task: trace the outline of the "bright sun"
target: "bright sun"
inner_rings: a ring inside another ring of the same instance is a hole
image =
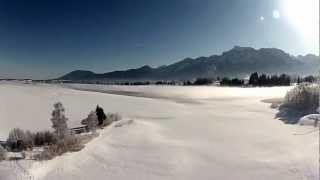
[[[302,37],[305,43],[309,45],[313,45],[314,47],[318,47],[319,39],[319,0],[283,0],[283,4],[282,6],[284,15],[289,21],[297,30],[298,32]]]

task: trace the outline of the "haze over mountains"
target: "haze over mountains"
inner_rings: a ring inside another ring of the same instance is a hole
[[[213,55],[208,57],[188,58],[182,60],[175,63],[154,68],[146,65],[139,68],[120,71],[116,71],[99,74],[90,71],[78,70],[71,72],[59,78],[61,80],[140,80],[187,80],[202,77],[232,76],[243,77],[248,75],[253,72],[257,72],[273,74],[279,74],[284,73],[298,75],[308,75],[317,73],[320,69],[320,60],[319,56],[311,55],[311,54],[303,56],[293,56],[279,49],[273,48],[266,48],[256,49],[249,47],[243,47],[235,46],[234,48],[219,55]]]

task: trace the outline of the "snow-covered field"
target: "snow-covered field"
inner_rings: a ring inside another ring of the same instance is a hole
[[[67,85],[74,88],[101,92],[81,91],[53,85],[29,85],[1,83],[0,88],[0,138],[5,138],[10,128],[17,127],[33,130],[50,128],[50,115],[53,103],[61,101],[65,107],[70,125],[75,127],[98,104],[108,112],[119,112],[124,118],[120,124],[114,124],[100,132],[100,136],[89,142],[83,150],[79,152],[66,154],[49,161],[37,162],[20,161],[17,166],[12,162],[0,162],[0,180],[27,179],[39,179],[43,180],[70,179],[82,180],[93,179],[115,179],[147,180],[160,179],[181,180],[206,179],[229,180],[240,179],[244,180],[277,179],[285,180],[318,179],[318,133],[311,133],[304,135],[295,135],[313,130],[311,126],[287,125],[274,118],[277,111],[270,108],[268,104],[260,101],[266,99],[283,97],[288,88],[283,87],[271,88],[232,88],[210,87],[184,87],[142,86],[136,87],[116,86],[78,85]],[[100,93],[107,92],[112,94]]]

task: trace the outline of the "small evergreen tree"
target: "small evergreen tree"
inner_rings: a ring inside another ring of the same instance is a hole
[[[316,77],[312,76],[308,76],[304,78],[304,82],[308,82],[311,83],[316,82]]]
[[[232,86],[242,86],[244,85],[244,81],[240,79],[236,78],[230,79],[226,77],[225,77],[221,80],[220,85],[225,86],[223,85]]]
[[[303,81],[300,76],[298,76],[297,81],[297,83],[298,85],[302,83]]]
[[[231,80],[227,77],[223,77],[225,78],[222,78],[221,82],[220,80],[220,85],[230,85]]]
[[[98,120],[98,124],[99,126],[103,125],[104,120],[106,120],[106,114],[104,112],[103,108],[101,108],[98,104],[96,108],[96,113]]]
[[[55,134],[50,132],[51,131],[41,131],[43,132],[39,132],[35,133],[34,138],[34,144],[35,146],[39,146],[55,144],[56,142],[56,138]]]
[[[290,85],[291,81],[291,80],[290,76],[286,75],[287,74],[282,74],[281,76],[280,74],[279,80],[280,84],[278,85],[286,86]]]
[[[52,128],[55,129],[55,132],[58,138],[60,139],[64,139],[68,134],[68,128],[67,123],[68,119],[65,116],[65,110],[62,104],[63,103],[57,102],[59,103],[54,104],[54,109],[52,113],[52,117],[51,120],[52,124]]]
[[[263,74],[259,76],[258,81],[258,85],[260,86],[264,86],[268,84],[267,79],[267,78],[266,74]]]
[[[279,85],[279,79],[277,75],[272,75],[270,79],[270,85]]]
[[[259,76],[257,72],[253,73],[250,75],[249,84],[251,85],[255,85],[253,86],[258,85],[259,80]]]
[[[193,84],[196,85],[208,85],[213,83],[213,81],[211,79],[207,78],[197,78]]]

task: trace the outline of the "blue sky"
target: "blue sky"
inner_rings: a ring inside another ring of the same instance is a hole
[[[23,78],[34,78],[39,79],[56,77],[73,70],[83,69],[101,72],[138,67],[146,64],[156,66],[172,63],[187,57],[207,56],[221,53],[230,49],[235,45],[250,46],[255,48],[270,47],[280,48],[293,55],[313,53],[319,54],[319,39],[312,29],[318,30],[320,20],[308,21],[315,13],[319,13],[319,9],[313,8],[317,0],[290,0],[296,3],[290,3],[286,0],[261,0],[257,1],[247,0],[139,0],[58,0],[52,1],[28,0],[1,0],[0,5],[0,77]],[[308,2],[311,6],[301,6]]]

